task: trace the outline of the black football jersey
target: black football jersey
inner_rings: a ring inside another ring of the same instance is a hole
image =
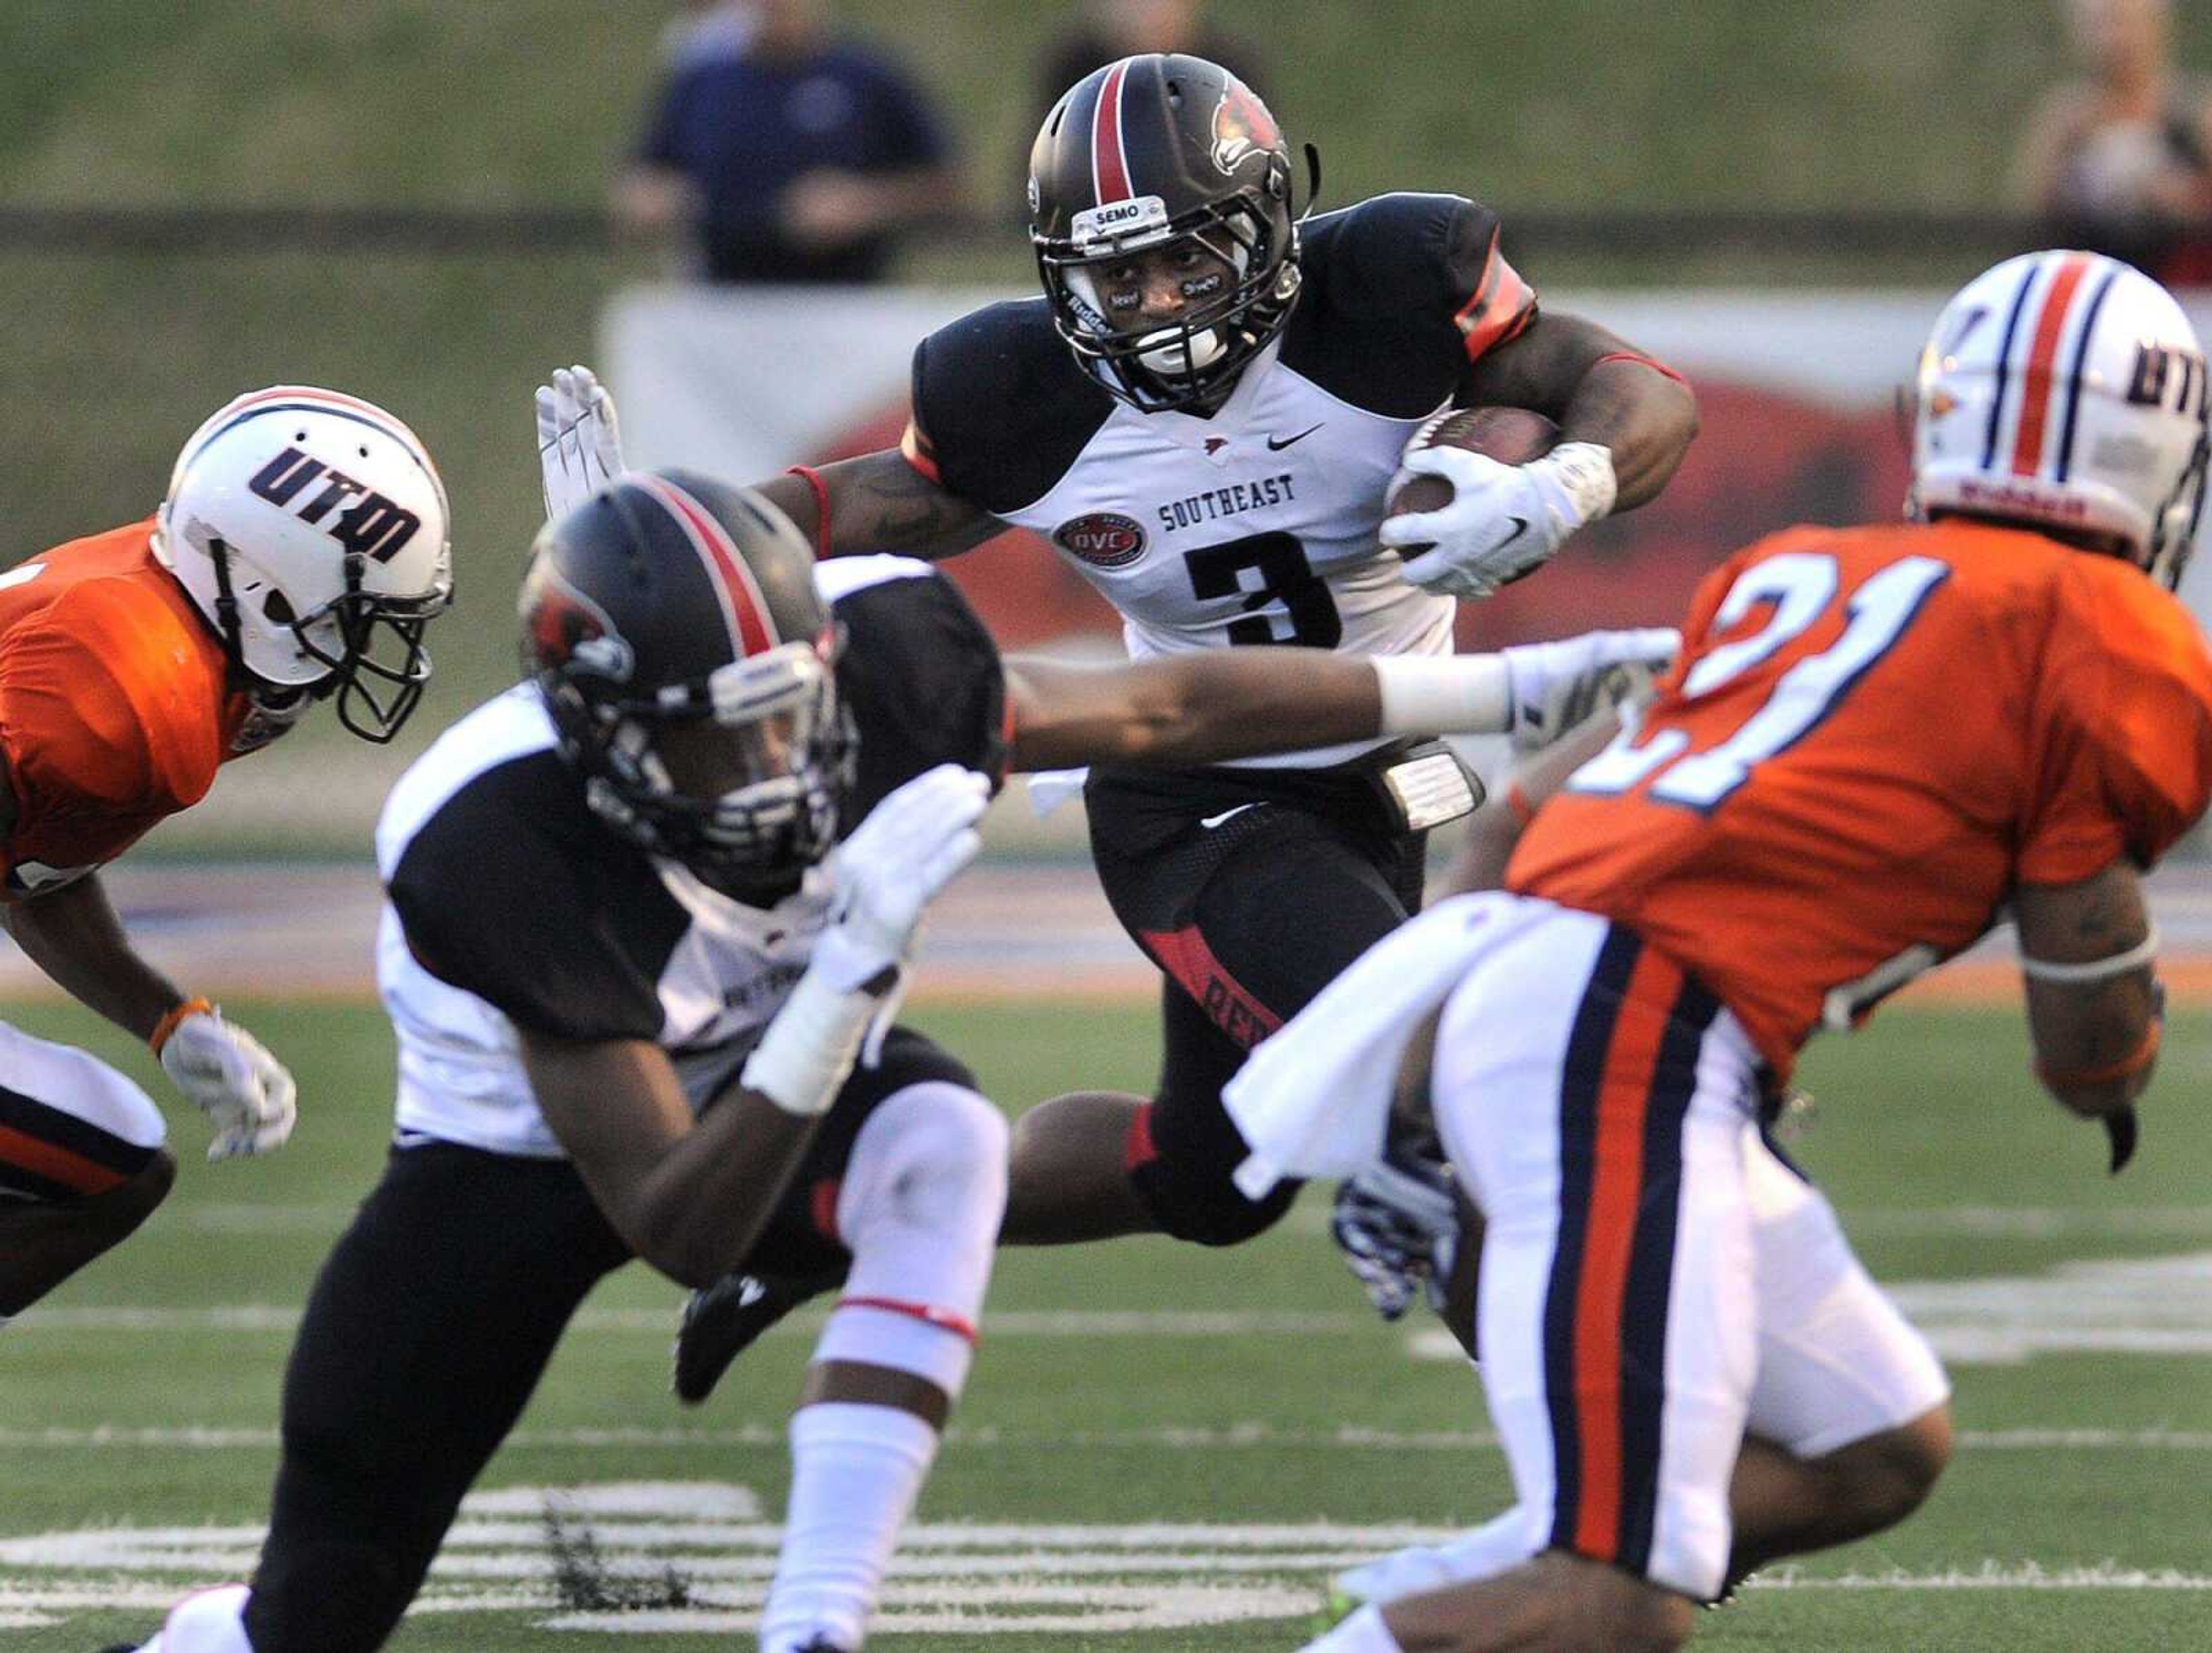
[[[479,708],[446,732],[396,785],[380,818],[376,847],[386,896],[379,941],[380,990],[399,1036],[399,1131],[508,1153],[559,1157],[521,1065],[518,1030],[574,1039],[652,1039],[668,1049],[696,1106],[726,1079],[802,975],[829,911],[830,874],[816,866],[785,899],[762,909],[710,889],[678,864],[640,850],[611,833],[586,805],[581,782],[558,754],[554,730],[534,685],[522,684]],[[1006,696],[1001,664],[988,634],[951,584],[921,562],[863,556],[820,565],[817,577],[843,636],[837,684],[857,726],[860,763],[840,820],[848,831],[890,791],[930,768],[952,762],[999,777],[1006,756]]]

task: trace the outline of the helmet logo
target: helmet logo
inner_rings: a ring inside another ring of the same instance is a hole
[[[1232,174],[1251,153],[1274,149],[1283,143],[1279,127],[1263,103],[1240,81],[1230,76],[1213,114],[1212,157],[1216,167],[1225,174]]]
[[[288,446],[249,480],[249,491],[273,504],[291,509],[302,520],[317,526],[350,496],[359,496],[325,530],[349,553],[386,563],[401,551],[421,527],[421,518],[359,482]],[[294,502],[319,477],[324,485],[296,507]]]
[[[2175,410],[2186,415],[2193,410],[2203,413],[2206,373],[2205,363],[2201,357],[2171,345],[2139,344],[2126,399],[2132,404],[2164,406],[2170,390],[2175,391]]]
[[[1040,215],[1042,207],[1042,190],[1040,181],[1033,172],[1027,179],[1027,202],[1029,213],[1033,220]]]
[[[1164,201],[1157,195],[1146,195],[1085,209],[1073,216],[1070,236],[1079,247],[1088,247],[1097,242],[1109,241],[1145,231],[1165,229],[1170,220]]]
[[[1064,523],[1052,533],[1054,541],[1073,556],[1091,566],[1108,569],[1125,567],[1140,558],[1146,548],[1144,528],[1133,519],[1116,513],[1093,513]]]
[[[571,670],[616,681],[627,681],[634,670],[635,656],[630,646],[617,634],[604,610],[548,573],[532,596],[526,624],[532,656],[539,669]]]

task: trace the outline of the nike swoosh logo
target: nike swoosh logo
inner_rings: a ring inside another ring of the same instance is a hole
[[[1527,520],[1517,517],[1511,517],[1507,520],[1512,524],[1512,531],[1494,546],[1492,550],[1502,550],[1521,537],[1527,531],[1528,524]]]
[[[1270,452],[1279,452],[1293,445],[1322,428],[1326,422],[1321,422],[1305,430],[1286,438],[1270,436],[1267,439],[1267,447]]]
[[[1210,830],[1218,827],[1234,817],[1253,808],[1261,806],[1256,803],[1249,803],[1232,808],[1217,815],[1201,818],[1200,823],[1202,828]]]

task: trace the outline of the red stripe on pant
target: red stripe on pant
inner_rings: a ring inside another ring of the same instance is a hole
[[[130,1180],[125,1175],[59,1146],[11,1127],[0,1126],[0,1159],[86,1196],[105,1193]]]
[[[1283,1018],[1267,1008],[1219,963],[1194,924],[1172,932],[1143,932],[1139,939],[1158,965],[1181,986],[1223,1032],[1248,1050],[1279,1028]]]
[[[1595,1134],[1595,1169],[1589,1199],[1582,1267],[1574,1304],[1574,1391],[1579,1447],[1580,1490],[1573,1543],[1577,1553],[1601,1559],[1618,1559],[1625,1480],[1621,1435],[1623,1361],[1620,1329],[1644,1179],[1644,1140],[1657,1060],[1671,1010],[1685,983],[1681,969],[1648,945],[1638,956],[1613,1026],[1599,1085]]]

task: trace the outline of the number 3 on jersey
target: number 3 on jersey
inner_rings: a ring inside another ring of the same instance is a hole
[[[1866,580],[1847,601],[1845,629],[1828,648],[1799,660],[1778,677],[1768,698],[1720,744],[1685,757],[1692,737],[1679,727],[1658,731],[1646,743],[1627,732],[1571,776],[1569,789],[1606,795],[1626,792],[1657,774],[1647,795],[1654,799],[1709,811],[1745,783],[1755,764],[1784,752],[1819,725],[1848,691],[1902,637],[1928,596],[1950,573],[1948,564],[1933,558],[1911,556]],[[1713,632],[1725,632],[1764,603],[1773,606],[1765,624],[1752,635],[1715,648],[1688,671],[1679,694],[1692,702],[1763,663],[1813,626],[1835,603],[1840,573],[1834,557],[1814,553],[1784,553],[1753,564],[1732,584],[1711,623]]]
[[[1232,646],[1289,644],[1332,648],[1342,639],[1342,623],[1328,583],[1314,573],[1301,542],[1291,533],[1278,532],[1258,534],[1186,553],[1185,560],[1194,597],[1212,599],[1244,593],[1244,608],[1254,611],[1279,603],[1291,629],[1289,636],[1277,635],[1273,620],[1268,615],[1252,611],[1229,623],[1226,636]]]

